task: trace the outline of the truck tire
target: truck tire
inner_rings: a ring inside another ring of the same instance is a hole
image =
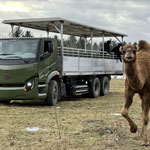
[[[108,77],[107,76],[103,76],[100,80],[101,82],[101,86],[100,95],[103,96],[108,94],[109,92],[110,85],[110,81]]]
[[[99,97],[100,93],[100,90],[101,86],[100,85],[100,81],[98,77],[94,77],[90,86],[90,94],[89,92],[90,96],[90,97],[95,98]]]
[[[47,105],[53,106],[57,106],[56,105],[58,102],[59,97],[58,90],[59,92],[58,83],[56,80],[51,80],[49,84],[48,91],[48,95],[46,101]]]

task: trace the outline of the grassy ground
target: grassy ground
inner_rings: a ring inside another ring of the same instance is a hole
[[[111,82],[111,87],[109,95],[101,97],[94,99],[80,97],[72,98],[68,98],[63,100],[58,104],[56,108],[52,107],[45,106],[42,102],[38,101],[34,102],[15,102],[15,101],[8,105],[0,104],[0,145],[0,149],[5,150],[77,150],[139,150],[150,149],[150,147],[140,147],[140,135],[142,123],[141,118],[141,114],[140,101],[138,96],[134,96],[134,102],[130,109],[129,113],[134,120],[138,126],[138,131],[135,135],[130,133],[128,124],[125,119],[120,116],[115,116],[114,113],[120,113],[123,104],[124,80],[114,79]],[[40,129],[36,132],[30,132],[25,129],[28,127],[37,127]],[[58,128],[56,119],[57,121],[58,119],[59,129]]]

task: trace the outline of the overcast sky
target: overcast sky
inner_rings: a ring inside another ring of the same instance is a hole
[[[137,42],[142,39],[145,40],[150,41],[150,0],[0,0],[0,36],[8,35],[8,33],[10,30],[10,25],[3,25],[2,22],[3,20],[12,19],[17,19],[38,18],[57,17],[61,17],[89,25],[95,26],[100,28],[101,27],[110,30],[126,34],[129,36],[124,39],[128,42]]]

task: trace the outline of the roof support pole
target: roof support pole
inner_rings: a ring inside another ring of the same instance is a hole
[[[85,48],[85,52],[86,54],[87,46],[87,39],[85,35],[84,40]]]
[[[102,40],[103,46],[103,59],[104,57],[104,32],[103,34]]]
[[[14,28],[13,30],[14,26],[15,25],[11,24],[11,37],[13,37],[14,33]]]
[[[91,50],[93,50],[93,31],[91,31]]]
[[[56,30],[60,33],[61,33],[60,29],[53,23],[52,22],[52,26],[55,27]]]
[[[115,37],[121,44],[122,42],[122,38],[124,37],[121,37],[121,41],[116,35]]]
[[[62,50],[64,46],[63,37],[63,23],[61,23],[61,46]]]
[[[92,62],[92,72],[93,70],[93,56],[94,58],[93,54],[93,50],[92,52],[93,48],[93,31],[91,29],[91,50]]]
[[[61,22],[61,60],[62,70],[62,74],[61,72],[62,76],[64,75],[63,68],[63,59],[64,51],[63,53],[64,49],[63,35],[63,31],[64,25],[63,27],[63,22]]]
[[[104,52],[104,33],[101,35],[103,35],[102,39],[103,43],[103,60],[104,70],[105,72],[105,62],[104,55],[105,57]]]
[[[123,40],[124,36],[121,36],[122,45],[123,47],[124,41]],[[124,71],[124,63],[122,63],[123,69]],[[122,59],[123,59],[123,58],[122,57]],[[124,73],[123,74],[124,76]]]

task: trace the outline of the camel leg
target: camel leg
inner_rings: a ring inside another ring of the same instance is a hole
[[[123,107],[121,111],[122,116],[128,121],[130,127],[130,131],[133,133],[136,133],[137,129],[137,126],[129,116],[128,114],[128,110],[131,105],[133,101],[134,92],[132,92],[128,90],[126,91],[125,92],[125,102]]]
[[[142,119],[143,123],[141,137],[142,135],[142,141],[141,145],[146,146],[148,141],[147,140],[147,127],[149,119],[148,112],[149,114],[149,105],[148,100],[146,101],[147,100],[141,97],[142,101],[141,100],[142,112]]]
[[[149,111],[149,108],[146,108],[143,113],[143,117],[142,118],[143,122],[142,133],[142,144],[140,145],[147,145],[147,127],[149,119],[148,115]]]

